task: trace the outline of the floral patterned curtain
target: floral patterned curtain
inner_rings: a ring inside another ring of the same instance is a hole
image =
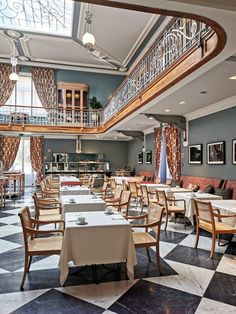
[[[154,131],[154,165],[155,177],[158,177],[160,164],[161,147],[162,137],[162,129],[161,127],[159,128],[155,128]]]
[[[51,69],[41,68],[32,67],[32,78],[39,98],[42,104],[45,109],[54,108],[56,108],[57,98],[57,89],[54,70]]]
[[[15,81],[11,81],[9,78],[10,75],[12,71],[12,66],[10,65],[4,64],[0,64],[0,107],[4,105],[7,101],[11,95],[15,84]]]
[[[0,159],[2,162],[3,171],[8,171],[12,166],[15,160],[19,147],[20,141],[20,137],[1,136],[0,139]]]
[[[180,180],[181,174],[181,147],[180,132],[177,128],[173,126],[170,126],[165,128],[166,140],[166,156],[170,172],[174,181],[176,182]]]
[[[37,175],[36,174],[37,179],[37,183],[40,183],[41,179],[42,181],[43,173],[44,153],[44,138],[42,137],[31,137],[30,140],[30,152],[31,164],[34,171],[36,171]]]

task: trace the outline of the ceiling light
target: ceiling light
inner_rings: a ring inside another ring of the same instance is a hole
[[[10,80],[13,81],[18,81],[19,77],[17,73],[16,72],[17,58],[13,57],[11,59],[12,68],[12,72],[9,77]]]
[[[231,76],[233,77],[229,77],[230,80],[236,80],[236,76]]]
[[[172,110],[169,109],[165,109],[165,112],[170,112]]]
[[[179,104],[181,105],[186,103],[186,101],[180,101]]]
[[[209,92],[207,91],[203,91],[205,90],[201,91],[200,90],[200,94],[207,94]]]
[[[114,136],[115,141],[117,138],[117,136]]]
[[[93,15],[91,11],[90,12],[89,4],[85,13],[85,32],[82,38],[83,45],[89,50],[91,50],[93,47],[95,43],[95,38],[93,34],[91,33],[91,29],[92,17]]]
[[[151,120],[154,118],[151,116],[149,116],[148,119]]]

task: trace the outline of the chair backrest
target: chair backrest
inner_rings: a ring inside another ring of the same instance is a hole
[[[161,183],[161,179],[157,177],[154,179],[155,184],[156,183],[157,184]]]
[[[123,179],[122,182],[122,188],[125,192],[126,191],[128,187],[127,188],[126,180]]]
[[[129,182],[131,181],[128,182],[129,190],[131,193],[137,193],[138,191],[136,182]]]
[[[121,198],[122,190],[122,188],[120,187],[116,187],[116,189],[114,191],[114,197],[113,195],[114,199],[118,199]]]
[[[215,223],[212,206],[210,202],[199,201],[199,200],[194,199],[194,202],[196,211],[196,215],[197,223],[205,222],[208,223],[212,224],[212,225],[215,230]]]
[[[124,205],[120,205],[118,208],[118,210],[126,213],[127,216],[128,214],[128,212],[130,204],[131,197],[131,193],[130,191],[126,191],[122,190],[121,198],[120,200],[120,204],[126,204]]]
[[[29,233],[27,232],[26,228],[32,228],[33,230],[33,226],[30,213],[29,208],[30,207],[26,206],[18,213],[19,218],[20,217],[23,233],[24,241],[25,245],[25,249],[28,250]]]
[[[150,204],[148,207],[147,214],[148,212],[148,224],[155,224],[158,228],[159,229],[158,231],[160,232],[160,228],[162,221],[162,219],[164,211],[164,207],[160,205],[151,203]]]
[[[172,179],[166,179],[166,185],[171,185],[172,181]]]
[[[158,203],[160,206],[164,206],[166,209],[167,211],[168,209],[168,205],[166,196],[165,191],[161,190],[156,190],[156,192]]]
[[[140,185],[141,191],[141,193],[143,197],[148,199],[149,198],[147,186],[145,185]]]
[[[31,195],[33,199],[34,203],[35,211],[35,218],[38,219],[40,214],[39,209],[38,197],[36,193],[37,192],[33,192]]]
[[[114,191],[116,187],[116,182],[114,178],[110,178],[110,184],[111,190],[113,190]]]

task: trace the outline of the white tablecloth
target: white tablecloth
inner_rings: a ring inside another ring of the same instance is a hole
[[[119,176],[112,176],[111,178],[115,179],[116,184],[122,184],[122,180],[124,180],[127,184],[129,180],[130,178],[131,177]]]
[[[212,207],[220,210],[220,214],[225,214],[230,215],[235,214],[236,216],[236,200],[213,200],[215,201],[211,201]],[[236,217],[231,217],[233,218],[223,218],[222,221],[233,226],[236,226]]]
[[[143,186],[147,186],[147,189],[150,191],[154,191],[159,188],[159,189],[163,189],[167,188],[167,185],[163,184],[158,184],[152,183],[154,184],[148,183],[144,183],[140,184]]]
[[[70,212],[75,212],[96,211],[104,211],[106,207],[106,203],[101,198],[91,195],[63,195],[61,196],[62,208],[62,218],[66,217],[65,216],[65,213]],[[70,199],[74,199],[75,203],[70,203]]]
[[[205,193],[201,193],[195,192],[197,193],[174,193],[174,196],[176,200],[180,199],[184,199],[186,203],[186,218],[187,216],[193,225],[194,222],[193,217],[195,214],[196,213],[194,204],[193,199],[198,199],[203,201],[206,200],[219,200],[223,197],[212,194]],[[183,207],[183,202],[179,202],[178,205]]]
[[[168,197],[169,197],[173,196],[175,192],[176,193],[192,193],[192,190],[184,188],[180,188],[173,187],[169,188],[157,188],[156,190],[166,191],[165,192]]]
[[[60,188],[60,194],[63,195],[89,195],[90,193],[90,189],[88,187],[84,186],[72,186],[66,187],[68,186],[64,186]]]
[[[86,217],[87,225],[76,225],[76,213],[66,213],[66,225],[63,243],[59,263],[59,268],[61,272],[60,279],[60,283],[63,284],[67,277],[69,269],[68,268],[68,262],[72,261],[75,264],[79,266],[86,265],[115,263],[127,261],[127,274],[130,280],[134,278],[134,265],[136,265],[136,252],[134,247],[131,226],[123,217],[119,215],[120,220],[114,220],[113,217],[119,217],[116,215],[106,215],[100,212],[84,212],[80,214]]]
[[[60,176],[60,182],[80,182],[79,178],[78,178],[74,176]]]

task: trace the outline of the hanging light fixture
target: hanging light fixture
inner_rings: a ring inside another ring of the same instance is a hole
[[[90,12],[89,4],[85,13],[85,32],[82,38],[83,45],[89,50],[94,46],[95,42],[95,38],[93,34],[91,33],[91,29],[92,17],[93,15],[91,11]]]
[[[19,77],[16,71],[17,62],[17,58],[15,56],[15,44],[13,39],[12,42],[13,47],[11,60],[12,68],[12,72],[9,77],[10,80],[13,81],[18,81]]]

